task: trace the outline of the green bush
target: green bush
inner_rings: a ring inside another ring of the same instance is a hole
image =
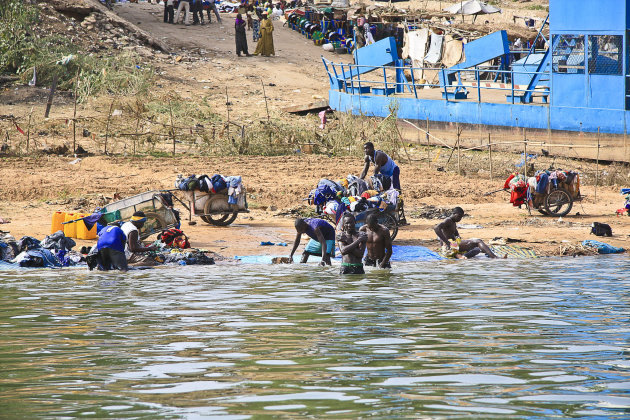
[[[25,4],[20,0],[0,0],[0,73],[16,73],[23,67],[25,60],[32,52],[37,40],[31,29],[38,22],[38,12],[37,8],[29,4]]]
[[[77,76],[79,77],[78,96],[80,101],[97,94],[109,94],[127,96],[137,95],[148,91],[154,75],[153,68],[144,66],[136,56],[126,53],[109,57],[100,57],[83,53],[67,38],[61,35],[36,36],[35,29],[39,22],[38,7],[16,0],[0,0],[0,73],[16,73],[24,83],[31,79],[35,68],[37,76],[37,84],[49,87],[56,76],[58,89],[63,90],[73,90]]]

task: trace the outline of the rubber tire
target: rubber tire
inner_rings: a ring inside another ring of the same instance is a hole
[[[398,231],[398,225],[396,220],[391,214],[387,213],[383,213],[378,216],[378,223],[383,225],[389,229],[390,233],[391,240],[393,241],[397,235]]]
[[[572,208],[573,204],[573,200],[571,196],[565,191],[561,189],[556,189],[549,193],[545,199],[545,208],[548,213],[552,216],[557,216],[562,217],[568,214]],[[553,203],[558,201],[556,200],[562,200],[562,204],[553,211],[550,209],[555,207],[557,204],[550,204],[550,200]],[[562,211],[558,211],[567,203],[568,203],[567,208]]]
[[[206,216],[210,219],[210,223],[216,226],[227,226],[234,222],[238,215],[237,211],[232,212],[234,213],[229,213],[225,215],[221,215],[221,218],[217,219],[212,219],[212,216]]]
[[[227,226],[234,222],[238,215],[238,211],[219,213],[215,215],[208,213],[211,213],[212,202],[220,198],[218,197],[212,197],[208,200],[206,202],[204,206],[204,214],[207,214],[207,216],[201,216],[202,220],[207,223],[216,226]],[[224,196],[226,200],[227,202],[227,196]]]

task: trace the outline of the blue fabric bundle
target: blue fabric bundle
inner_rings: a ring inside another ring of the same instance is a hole
[[[625,252],[625,248],[615,247],[606,243],[601,242],[593,240],[586,240],[582,242],[583,246],[587,247],[596,248],[599,254],[608,254],[621,253]]]

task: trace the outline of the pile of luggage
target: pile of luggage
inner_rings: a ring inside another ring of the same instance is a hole
[[[328,214],[335,217],[337,223],[345,211],[356,213],[362,212],[372,208],[378,208],[383,211],[396,209],[399,198],[399,192],[392,185],[391,178],[385,175],[379,174],[371,177],[366,181],[350,174],[345,178],[337,181],[322,179],[318,182],[317,187],[311,191],[308,197],[309,204],[315,205],[319,214]]]

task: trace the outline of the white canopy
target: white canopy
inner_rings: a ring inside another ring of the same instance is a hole
[[[468,0],[464,1],[461,1],[443,10],[452,14],[466,15],[489,14],[496,13],[500,13],[501,9],[484,3],[478,0]]]

